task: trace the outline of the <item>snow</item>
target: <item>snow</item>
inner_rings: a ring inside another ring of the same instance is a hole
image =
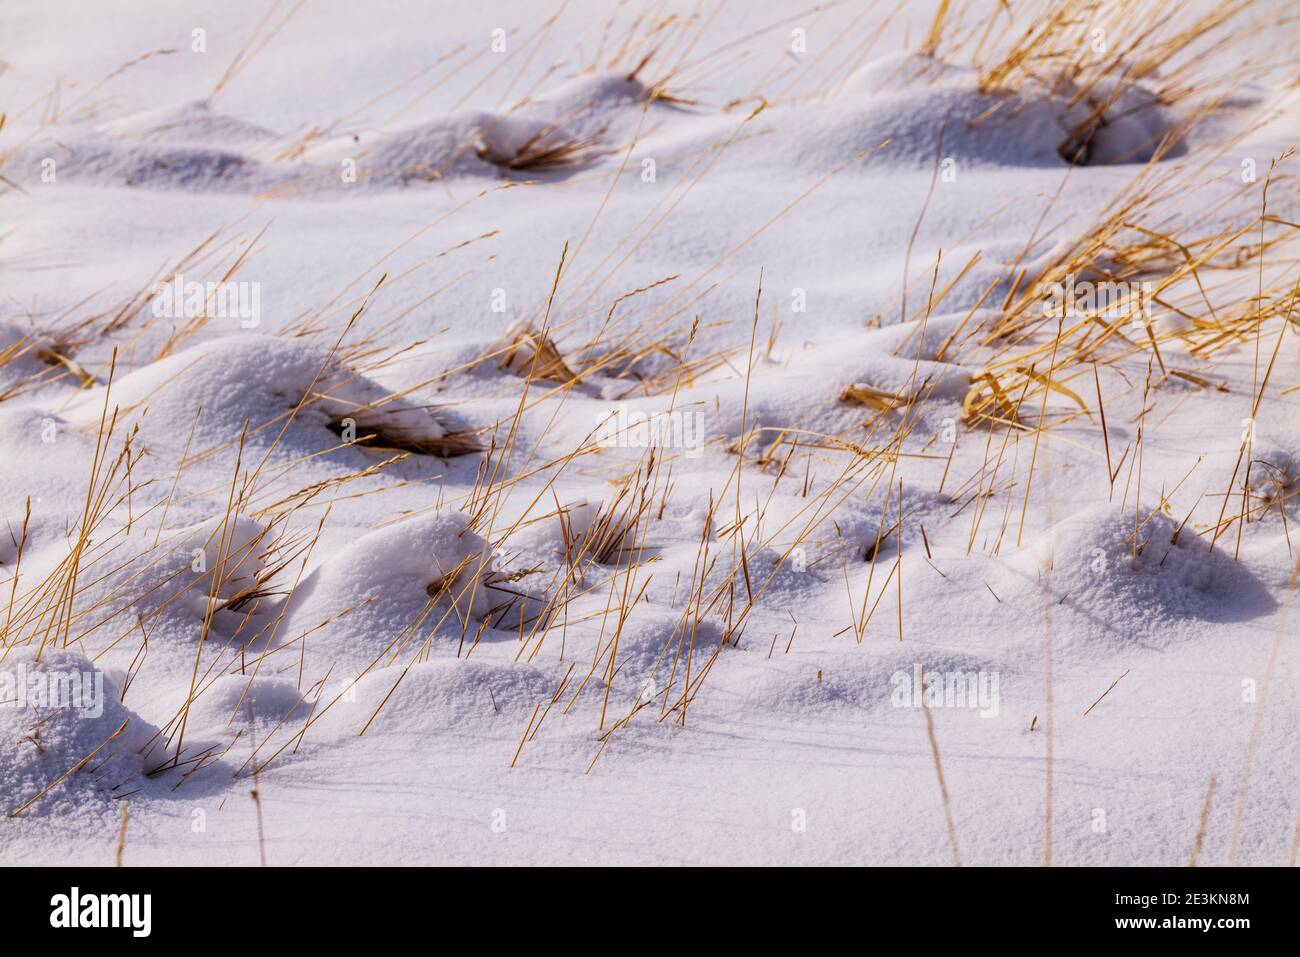
[[[1300,113],[1276,27],[1252,36],[1253,67],[1214,113],[1149,166],[1157,141],[1186,121],[1189,106],[1160,99],[1185,73],[1143,72],[1121,91],[1031,78],[1011,92],[982,89],[977,65],[918,54],[935,6],[917,3],[879,24],[851,4],[804,12],[770,2],[708,15],[670,0],[657,27],[630,7],[580,1],[559,12],[508,0],[436,10],[410,0],[308,3],[216,91],[266,6],[125,2],[109,10],[58,2],[6,6],[0,28],[17,42],[0,80],[0,183],[12,224],[0,236],[0,616],[0,675],[101,675],[102,713],[0,695],[0,862],[110,863],[127,802],[126,863],[270,864],[875,863],[945,865],[954,861],[931,743],[937,745],[962,864],[1040,864],[1071,864],[1186,864],[1213,778],[1201,862],[1281,865],[1294,853],[1300,759],[1300,662],[1294,650],[1300,400],[1294,320],[1203,349],[1203,328],[1258,296],[1293,287],[1298,196],[1285,159],[1268,191],[1271,243],[1259,268],[1257,223],[1157,297],[1158,358],[1136,327],[1032,399],[1019,427],[969,422],[968,396],[1038,345],[1033,372],[1056,368],[1044,330],[997,329],[1015,292],[1102,233],[1115,212],[1202,253],[1259,215],[1269,164],[1295,142]],[[251,312],[218,315],[157,294],[172,277],[231,284]],[[1100,100],[1110,104],[1080,166],[1061,152]],[[972,689],[972,700],[919,699],[917,676]],[[1124,266],[1126,251],[1103,244],[1078,282]],[[1022,28],[991,2],[981,14],[1008,43]],[[1158,280],[1185,260],[1166,245],[1150,276]],[[74,12],[93,44],[73,43],[63,25]],[[552,348],[579,381],[543,372]],[[1242,15],[1260,24],[1285,5],[1262,4]]]
[[[0,712],[6,746],[0,756],[0,781],[7,796],[34,797],[74,767],[82,766],[44,799],[23,812],[35,816],[56,816],[96,827],[110,803],[109,796],[116,791],[133,791],[145,783],[143,762],[139,752],[147,748],[155,729],[119,701],[120,690],[100,675],[98,688],[90,677],[99,670],[81,653],[52,650],[38,656],[33,648],[17,648],[6,654],[5,669],[12,682],[4,685],[7,704]],[[86,684],[59,686],[46,678],[80,675]],[[60,699],[71,706],[55,706]]]

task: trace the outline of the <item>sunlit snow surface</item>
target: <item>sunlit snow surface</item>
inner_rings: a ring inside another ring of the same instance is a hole
[[[1294,587],[1300,454],[1297,329],[1278,318],[1207,351],[1191,333],[1298,279],[1283,225],[1300,219],[1291,162],[1274,172],[1264,268],[1257,259],[1263,181],[1298,133],[1293,77],[1260,70],[1149,168],[1153,143],[1186,120],[1190,102],[1157,103],[1158,73],[1112,98],[1085,165],[1070,169],[1060,152],[1106,90],[984,91],[970,56],[920,56],[935,5],[828,6],[662,4],[343,2],[265,4],[48,2],[0,9],[8,59],[0,76],[0,183],[7,215],[0,230],[0,614],[6,617],[0,707],[0,861],[111,864],[127,802],[126,864],[377,863],[947,863],[1186,864],[1283,864],[1295,856],[1300,738]],[[988,334],[1041,271],[1143,191],[1160,199],[1124,216],[1181,240],[1153,280],[1226,238],[1215,263],[1157,295],[1158,357],[1140,323],[1084,359],[1051,350],[1054,322],[1002,338]],[[988,369],[1038,385],[1016,424],[971,420],[967,399]],[[1248,30],[1281,8],[1261,3],[1234,26],[1260,64],[1296,40]],[[186,313],[185,283],[226,283],[226,315]],[[38,697],[75,677],[100,698],[76,709]],[[924,680],[959,683],[970,699],[920,702]],[[1021,32],[990,4],[993,37]]]

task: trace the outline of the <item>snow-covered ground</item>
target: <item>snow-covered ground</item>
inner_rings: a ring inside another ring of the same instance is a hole
[[[1297,243],[1295,13],[1286,4],[974,3],[599,2],[85,2],[11,0],[0,9],[0,192],[0,616],[0,861],[11,864],[514,863],[1287,864],[1300,834],[1300,660],[1295,647],[1300,404]]]

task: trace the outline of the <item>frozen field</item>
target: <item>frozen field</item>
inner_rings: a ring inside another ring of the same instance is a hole
[[[420,3],[9,0],[0,14],[0,576],[0,864],[175,864],[1288,864],[1300,838],[1300,660],[1295,596],[1300,542],[1300,197],[1292,148],[1300,132],[1299,15],[1290,3],[703,1]]]

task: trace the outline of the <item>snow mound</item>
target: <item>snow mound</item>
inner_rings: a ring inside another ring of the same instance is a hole
[[[91,127],[78,123],[23,148],[5,165],[17,181],[45,184],[68,181],[96,186],[234,193],[254,193],[286,183],[297,175],[291,168],[261,162],[250,154],[250,149],[274,140],[274,134],[251,123],[212,111],[203,101],[145,110]]]
[[[163,447],[182,447],[199,411],[193,442],[194,449],[238,443],[245,421],[248,425],[247,448],[268,449],[284,428],[279,448],[289,455],[323,451],[351,438],[359,441],[372,434],[375,447],[435,452],[446,433],[431,411],[391,393],[332,358],[327,350],[291,340],[257,335],[240,335],[211,340],[130,373],[113,386],[112,402],[138,415],[143,437]],[[103,401],[102,392],[81,400],[71,418],[86,428],[97,426]],[[353,466],[372,464],[355,449],[339,449],[340,461]],[[306,396],[309,400],[285,426],[290,414]]]
[[[634,134],[650,92],[639,80],[617,73],[600,73],[575,77],[522,102],[511,114],[529,121],[564,128],[571,135],[585,138],[604,137],[612,141],[620,141]],[[649,103],[650,109],[661,110],[667,108],[658,100]]]
[[[605,146],[633,134],[641,116],[639,107],[649,94],[640,82],[615,73],[575,78],[518,104],[507,113],[467,111],[397,130],[359,130],[315,144],[304,151],[304,161],[323,170],[352,162],[358,183],[387,188],[398,188],[451,179],[479,177],[497,179],[504,175],[534,177],[578,170],[598,160]]]
[[[977,309],[972,312],[964,311],[931,315],[925,320],[912,320],[870,330],[867,337],[874,351],[909,360],[919,359],[930,362],[953,362],[963,351],[961,347],[966,338],[986,324],[1000,318],[1001,313],[991,309]]]
[[[201,750],[200,742],[210,740],[229,741],[237,732],[252,733],[252,740],[259,742],[279,727],[296,731],[311,713],[311,704],[306,701],[293,680],[284,676],[229,674],[219,677],[203,689],[189,709],[186,725],[186,751]]]
[[[869,396],[873,395],[890,405],[900,404],[928,397],[939,399],[960,400],[970,387],[971,373],[952,364],[921,359],[910,360],[885,356],[874,356],[862,361],[852,386]]]
[[[601,158],[608,137],[620,143],[639,127],[648,92],[637,80],[613,73],[577,77],[501,113],[470,110],[398,130],[355,130],[305,146],[298,162],[279,162],[261,157],[280,139],[272,130],[212,110],[203,100],[141,111],[88,128],[78,125],[19,151],[7,166],[19,181],[45,181],[50,172],[75,182],[100,186],[229,193],[259,193],[284,188],[293,194],[316,197],[344,194],[356,184],[392,189],[449,179],[560,176],[587,167]]]
[[[324,657],[359,665],[403,655],[409,659],[433,633],[461,636],[460,620],[470,611],[470,590],[461,591],[480,568],[484,547],[483,540],[467,529],[467,520],[460,514],[448,513],[417,517],[361,536],[351,545],[336,552],[304,579],[287,602],[278,634],[282,645],[307,635],[307,654],[310,659],[313,646],[327,649]],[[441,588],[449,576],[455,576],[451,585]]]
[[[495,177],[500,171],[480,158],[481,130],[488,122],[488,113],[465,113],[393,131],[360,131],[314,144],[305,151],[304,160],[335,175],[334,170],[354,165],[357,184],[391,188],[458,177]]]
[[[112,558],[98,559],[90,568],[94,582],[86,588],[85,601],[117,595],[122,597],[125,620],[134,609],[151,621],[156,614],[186,613],[186,629],[196,641],[201,633],[199,624],[212,612],[212,627],[218,632],[236,628],[242,616],[232,607],[255,588],[263,561],[267,527],[243,515],[234,515],[227,521],[218,515],[196,524],[167,530],[155,548],[152,535],[123,536]],[[132,559],[130,566],[119,567],[127,555]],[[213,577],[219,573],[216,591],[213,595]]]
[[[178,105],[145,110],[104,123],[97,128],[100,133],[117,138],[166,143],[172,146],[210,147],[223,145],[227,147],[248,147],[275,139],[276,133],[239,118],[213,111],[205,101],[197,100]]]
[[[15,390],[41,376],[53,377],[56,371],[49,363],[41,358],[42,350],[47,348],[48,344],[40,335],[24,330],[13,322],[0,321],[0,396],[8,396],[11,390]]]
[[[306,158],[315,165],[355,162],[358,183],[390,188],[468,177],[499,178],[503,176],[535,177],[542,174],[575,171],[589,165],[597,156],[598,133],[582,134],[560,124],[528,117],[477,112],[461,114],[391,132],[370,131],[330,140],[307,151]]]
[[[156,731],[118,700],[118,692],[99,669],[80,653],[46,649],[37,662],[35,647],[9,648],[0,664],[0,796],[7,814],[19,809],[53,783],[52,789],[24,811],[23,815],[74,814],[94,809],[105,810],[105,802],[135,790],[143,783],[141,750]]]
[[[1049,167],[1066,165],[1075,156],[1081,165],[1144,163],[1152,157],[1165,134],[1175,128],[1178,118],[1141,84],[1109,89],[1100,84],[1085,96],[1068,89],[1052,90],[1031,85],[1015,93],[997,94],[979,92],[975,69],[943,66],[941,75],[898,57],[864,66],[847,84],[841,109],[807,116],[807,134],[835,155],[848,156],[856,149],[873,148],[888,138],[890,144],[880,155],[884,161],[930,166],[935,162],[940,125],[943,129],[942,154],[955,162],[957,172],[964,166]],[[1183,148],[1174,147],[1167,155],[1177,156]]]
[[[224,147],[190,146],[114,139],[99,133],[58,140],[50,139],[22,150],[5,166],[18,182],[36,183],[52,174],[56,179],[46,181],[75,183],[109,187],[129,187],[153,190],[180,190],[201,192],[254,193],[271,189],[291,181],[296,175],[292,170],[273,167],[236,150]]]
[[[1134,557],[1134,512],[1102,506],[1080,512],[1054,526],[1037,542],[1013,558],[1010,564],[1025,574],[1037,574],[1050,560],[1053,591],[1064,594],[1063,605],[1099,620],[1109,620],[1117,633],[1164,642],[1169,638],[1166,626],[1190,619],[1233,622],[1272,611],[1276,604],[1252,573],[1221,546],[1211,551],[1209,544],[1188,527],[1179,530],[1177,521],[1161,512],[1140,514],[1136,561]]]

